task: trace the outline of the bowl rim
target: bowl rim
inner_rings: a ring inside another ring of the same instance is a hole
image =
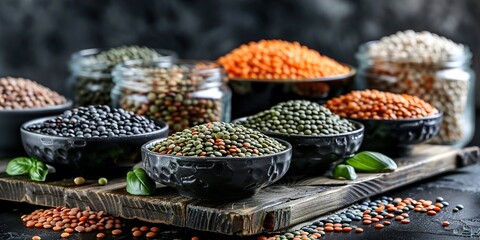
[[[433,120],[444,117],[443,116],[443,112],[442,111],[438,111],[438,113],[434,115],[423,117],[418,118],[414,118],[394,119],[371,119],[351,118],[344,118],[346,119],[354,121],[363,122],[367,121],[376,122],[386,122],[393,123],[397,122],[402,123],[413,122],[427,120]]]
[[[244,161],[253,159],[257,159],[268,158],[279,155],[287,154],[288,152],[292,152],[292,145],[287,141],[280,139],[272,137],[283,145],[287,147],[287,148],[280,152],[266,155],[259,156],[245,157],[209,157],[187,156],[179,156],[175,155],[163,154],[156,152],[151,151],[147,148],[153,144],[160,141],[164,141],[166,138],[155,139],[148,142],[142,145],[141,151],[146,153],[146,154],[158,156],[178,159],[184,161],[203,161],[207,162],[218,161],[223,161],[227,160],[232,161]],[[291,161],[291,157],[290,157],[288,161]],[[142,159],[143,161],[143,156]]]
[[[39,137],[61,140],[85,141],[87,141],[121,140],[133,139],[141,137],[145,137],[159,133],[164,132],[168,133],[169,127],[165,122],[150,119],[157,125],[162,127],[158,130],[157,130],[146,133],[134,135],[121,136],[105,137],[92,137],[88,138],[84,137],[74,137],[56,136],[38,133],[26,130],[26,127],[32,124],[40,123],[53,118],[57,117],[59,115],[50,116],[46,117],[38,118],[31,120],[22,124],[20,128],[21,133],[25,133],[35,135]]]
[[[348,73],[330,76],[319,77],[315,78],[305,79],[256,79],[234,78],[228,78],[229,81],[236,82],[258,82],[279,83],[311,83],[320,82],[333,81],[345,79],[349,78],[354,76],[357,72],[356,68],[350,64],[340,63],[340,64],[349,68],[349,72]]]
[[[356,128],[355,130],[345,133],[329,135],[304,135],[290,134],[286,134],[268,131],[264,131],[256,129],[255,130],[259,131],[267,135],[273,136],[288,137],[300,138],[309,139],[323,139],[336,137],[340,137],[354,135],[360,133],[364,131],[365,127],[362,123],[357,121],[344,118],[343,119],[348,121],[352,123]],[[250,116],[248,116],[239,118],[233,120],[232,123],[243,125],[238,122],[242,121]]]
[[[32,108],[12,109],[0,109],[0,114],[3,113],[36,113],[43,112],[52,111],[56,110],[69,109],[73,107],[73,101],[69,99],[67,99],[67,100],[64,104],[58,105],[53,105],[42,107],[36,108]]]

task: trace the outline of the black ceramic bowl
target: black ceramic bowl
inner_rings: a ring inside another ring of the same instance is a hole
[[[289,143],[281,140],[277,140],[288,148],[282,152],[265,156],[253,157],[198,157],[176,156],[156,153],[149,150],[155,143],[163,140],[154,140],[142,146],[142,157],[145,170],[150,177],[163,184],[177,189],[180,194],[191,198],[214,201],[223,201],[244,198],[256,194],[260,189],[273,183],[280,179],[289,169],[292,151]]]
[[[269,136],[287,141],[292,145],[292,161],[289,174],[297,174],[320,175],[324,173],[329,169],[331,164],[336,161],[353,156],[359,149],[362,143],[364,136],[364,128],[362,124],[351,120],[357,130],[343,134],[326,136],[296,135],[291,135],[265,131],[261,132]],[[233,120],[233,123],[239,124],[244,118]]]
[[[68,101],[68,102],[62,105],[53,106],[41,108],[29,109],[7,110],[0,110],[0,130],[2,134],[0,141],[0,157],[11,157],[20,156],[25,154],[22,144],[20,132],[20,129],[23,123],[35,119],[48,116],[56,115],[61,113],[71,108],[72,106],[72,101]]]
[[[21,126],[21,135],[24,148],[27,154],[55,167],[58,173],[70,174],[71,178],[78,175],[94,177],[99,176],[122,176],[126,174],[123,170],[129,169],[137,163],[141,161],[141,153],[140,149],[143,144],[151,140],[168,136],[168,126],[162,122],[155,122],[162,129],[148,133],[122,137],[94,138],[66,137],[51,136],[32,132],[25,130],[29,125],[41,123],[54,117],[48,117],[30,121]]]
[[[341,95],[351,88],[356,71],[354,67],[344,64],[350,68],[350,73],[329,77],[323,77],[314,79],[296,80],[270,80],[248,79],[229,79],[229,85],[232,90],[232,107],[235,111],[232,112],[232,119],[238,118],[251,115],[267,109],[276,104],[284,101],[300,99],[323,103],[328,99]]]
[[[377,151],[393,157],[404,156],[409,155],[414,145],[425,142],[438,134],[442,121],[442,113],[430,117],[409,119],[391,120],[361,119],[352,119],[361,123],[365,126],[365,138],[362,145],[362,150]]]

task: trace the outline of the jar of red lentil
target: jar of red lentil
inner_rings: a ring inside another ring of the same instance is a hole
[[[199,124],[218,121],[229,122],[230,118],[231,92],[227,85],[226,78],[223,70],[217,63],[206,61],[180,61],[176,63],[157,61],[130,61],[116,67],[113,72],[114,87],[111,94],[113,101],[114,107],[119,107],[150,118],[165,121],[169,126],[171,134]]]
[[[432,139],[431,143],[463,146],[469,143],[473,136],[475,123],[474,118],[475,103],[474,98],[474,89],[475,75],[470,65],[472,56],[468,47],[463,46],[456,48],[454,52],[442,55],[431,53],[427,50],[420,53],[411,53],[416,50],[415,46],[406,49],[395,53],[395,46],[388,46],[376,47],[377,42],[369,42],[360,46],[356,56],[358,63],[358,72],[356,80],[357,88],[368,88],[397,93],[404,93],[416,96],[430,103],[443,112],[443,121],[438,136]],[[414,45],[416,41],[411,41],[406,38],[410,45]],[[402,44],[395,40],[397,46]],[[446,40],[441,37],[441,41]]]

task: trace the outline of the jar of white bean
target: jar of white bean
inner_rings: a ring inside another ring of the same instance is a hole
[[[438,136],[432,139],[432,143],[464,146],[472,139],[474,131],[474,87],[475,77],[470,65],[472,56],[471,52],[467,47],[430,32],[415,32],[410,30],[384,37],[378,41],[368,42],[360,46],[356,56],[358,62],[357,87],[375,89],[397,93],[404,93],[416,96],[432,104],[443,113],[443,122]]]

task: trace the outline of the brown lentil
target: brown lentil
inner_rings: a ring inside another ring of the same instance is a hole
[[[145,232],[149,231],[150,228],[147,226],[141,226],[140,229],[140,231]]]
[[[95,236],[98,238],[104,238],[107,236],[103,233],[99,233]]]
[[[45,107],[65,104],[67,101],[64,97],[53,91],[29,79],[8,77],[0,78],[0,110],[25,109],[41,108]]]
[[[160,231],[161,230],[157,227],[152,227],[151,226],[150,231],[156,233]]]
[[[406,119],[426,117],[435,115],[439,113],[436,108],[417,97],[405,94],[397,94],[375,90],[364,90],[362,91],[353,91],[347,94],[327,101],[325,106],[330,109],[333,113],[337,114],[342,117],[364,119]]]
[[[122,234],[122,230],[119,229],[115,229],[110,232],[114,235],[121,235]]]

